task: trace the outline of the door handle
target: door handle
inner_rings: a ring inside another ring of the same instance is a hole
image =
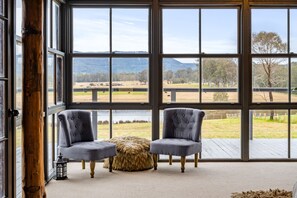
[[[17,110],[9,109],[8,112],[8,116],[11,117],[15,117],[19,115],[19,111]]]

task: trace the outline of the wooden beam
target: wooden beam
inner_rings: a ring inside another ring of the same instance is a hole
[[[23,112],[22,155],[22,173],[23,197],[37,198],[42,197],[46,197],[45,189],[44,170],[44,161],[43,150],[44,146],[43,139],[43,118],[43,50],[43,0],[23,0],[23,30],[22,34],[23,50]]]

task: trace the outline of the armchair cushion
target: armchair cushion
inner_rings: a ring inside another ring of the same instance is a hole
[[[115,156],[116,154],[116,145],[112,143],[100,141],[93,141],[89,142],[80,142],[74,143],[69,147],[60,147],[60,149],[64,156],[71,159],[76,160],[84,160],[89,161],[87,160],[93,161],[106,158],[111,156]]]
[[[159,139],[152,142],[151,143],[150,152],[156,154],[174,155],[179,156],[184,156],[191,155],[197,153],[201,151],[201,142],[195,142],[191,140],[182,139],[172,138],[167,138],[165,139]]]

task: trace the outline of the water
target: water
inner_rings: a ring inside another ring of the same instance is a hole
[[[131,122],[136,120],[141,121],[151,122],[152,118],[152,115],[151,110],[113,110],[112,113],[112,119],[114,123],[121,121],[131,121]],[[109,121],[109,110],[100,110],[102,111],[97,111],[98,118],[96,119],[99,121]]]

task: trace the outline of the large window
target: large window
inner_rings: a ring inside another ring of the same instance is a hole
[[[243,10],[244,6],[239,4],[222,6],[222,4],[202,5],[198,2],[173,4],[161,0],[157,5],[114,4],[93,6],[87,3],[70,2],[70,15],[69,64],[67,68],[72,75],[68,82],[69,86],[73,90],[66,90],[69,96],[69,108],[81,108],[90,110],[92,114],[94,133],[99,140],[117,136],[134,135],[151,139],[162,137],[162,109],[173,107],[187,107],[203,109],[206,113],[202,132],[203,150],[201,159],[282,159],[297,156],[292,149],[296,147],[295,140],[294,116],[296,112],[297,92],[297,8],[289,6],[269,6],[268,1],[261,6],[242,1],[250,6],[249,13]],[[279,146],[279,151],[264,152],[275,143]]]
[[[252,77],[252,99],[255,109],[250,110],[249,137],[250,159],[266,158],[270,159],[275,158],[296,158],[296,154],[293,150],[296,148],[295,133],[295,118],[296,110],[289,110],[290,103],[296,103],[297,99],[296,94],[296,41],[296,9],[286,8],[258,8],[254,7],[251,11],[252,24],[251,29]],[[269,107],[266,105],[272,105]]]
[[[162,11],[162,51],[163,61],[163,103],[239,103],[238,82],[239,59],[238,42],[238,8],[217,9],[209,8],[202,9],[164,8]]]
[[[73,54],[72,65],[73,79],[72,83],[73,93],[73,102],[127,103],[149,103],[149,73],[150,69],[149,48],[149,9],[145,8],[73,8]]]

